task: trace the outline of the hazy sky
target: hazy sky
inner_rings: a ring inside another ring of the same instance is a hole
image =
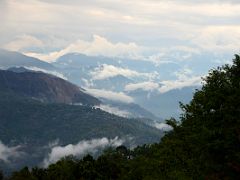
[[[240,0],[150,0],[71,0],[67,1],[63,0],[0,0],[0,18],[1,22],[0,31],[0,47],[18,51],[50,61],[68,52],[78,52],[91,55],[101,55],[121,57],[142,58],[148,58],[158,61],[165,54],[174,51],[185,52],[184,56],[198,53],[233,54],[239,52],[240,48]]]

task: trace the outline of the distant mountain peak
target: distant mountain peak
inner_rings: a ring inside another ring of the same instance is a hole
[[[0,63],[1,67],[6,68],[8,68],[16,66],[24,66],[29,67],[27,66],[42,68],[42,69],[53,70],[54,68],[54,66],[52,64],[48,63],[36,58],[27,56],[18,52],[5,50],[4,49],[0,49]]]

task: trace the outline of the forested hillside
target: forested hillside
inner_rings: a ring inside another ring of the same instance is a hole
[[[130,119],[119,117],[96,108],[88,106],[69,105],[65,104],[45,103],[30,98],[19,96],[12,92],[0,91],[0,139],[2,143],[8,146],[20,146],[23,153],[17,160],[7,162],[0,160],[0,169],[7,171],[12,171],[24,167],[24,165],[33,166],[41,164],[51,148],[47,147],[53,142],[58,141],[59,145],[66,146],[69,144],[76,144],[82,140],[88,140],[105,137],[111,139],[118,137],[123,139],[131,137],[131,142],[127,140],[123,143],[130,144],[128,143],[140,144],[158,142],[164,133],[157,129],[135,119]],[[3,153],[7,153],[4,150]]]
[[[51,165],[46,169],[35,168],[31,171],[25,168],[20,171],[13,174],[10,179],[108,179],[204,179],[240,179],[240,173],[240,88],[240,57],[236,55],[232,65],[226,65],[210,71],[208,76],[204,80],[202,88],[196,91],[192,100],[189,104],[181,105],[184,112],[179,123],[174,118],[167,121],[173,128],[162,140],[160,143],[138,147],[133,150],[129,150],[122,146],[115,149],[110,149],[98,158],[94,160],[91,156],[87,156],[80,160],[70,157],[63,159],[55,164]]]
[[[56,103],[75,104],[91,105],[91,106],[100,104],[100,101],[96,98],[85,93],[84,90],[73,84],[65,80],[55,76],[48,74],[40,72],[36,72],[27,70],[22,72],[21,73],[21,68],[12,68],[9,70],[0,70],[0,91],[14,92],[16,94],[22,96],[34,98],[44,102]],[[20,70],[20,73],[15,71]]]

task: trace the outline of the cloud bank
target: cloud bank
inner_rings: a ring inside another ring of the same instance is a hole
[[[81,141],[75,145],[71,144],[64,146],[56,146],[52,147],[51,151],[48,155],[48,157],[44,159],[43,164],[44,167],[46,167],[51,164],[56,162],[62,158],[66,156],[72,155],[77,157],[85,155],[89,153],[96,153],[98,150],[103,149],[107,147],[116,147],[122,145],[124,141],[116,137],[114,139],[110,139],[103,137],[105,138],[98,139],[94,139],[85,141]]]
[[[62,50],[58,51],[51,52],[47,54],[43,53],[26,52],[23,54],[30,56],[38,58],[45,61],[52,62],[56,60],[58,58],[68,53],[76,52],[81,53],[87,55],[96,56],[117,57],[125,57],[132,58],[136,59],[139,55],[141,51],[141,47],[137,46],[136,44],[132,42],[126,43],[119,42],[117,43],[113,43],[109,41],[105,38],[101,36],[97,35],[93,35],[93,37],[92,41],[85,41],[80,39],[75,42],[70,44]]]
[[[26,0],[22,1],[1,1],[0,4],[2,25],[0,31],[2,35],[0,39],[0,46],[23,51],[31,47],[39,48],[27,53],[40,57],[46,60],[53,60],[65,53],[71,51],[83,52],[89,54],[112,56],[138,56],[142,51],[142,47],[151,47],[149,49],[165,47],[184,46],[210,50],[214,45],[222,53],[219,49],[218,44],[227,44],[227,51],[237,51],[239,46],[236,45],[235,39],[239,38],[239,31],[240,3],[236,0],[214,0],[210,1],[202,0],[157,0],[110,1],[106,0],[80,1],[71,0],[66,2],[62,1]],[[199,37],[208,41],[198,41]],[[93,34],[93,39],[89,40]],[[235,40],[230,42],[229,40]]]

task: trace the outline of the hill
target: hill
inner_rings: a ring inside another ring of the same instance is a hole
[[[43,103],[39,101],[12,93],[1,91],[0,94],[0,135],[2,143],[8,146],[16,146],[20,145],[21,149],[24,153],[20,159],[16,159],[10,163],[5,163],[1,159],[0,168],[9,171],[15,170],[26,165],[35,166],[41,163],[51,149],[48,144],[56,141],[61,145],[76,144],[82,140],[90,140],[96,138],[102,138],[104,137],[112,139],[116,137],[126,139],[125,144],[131,145],[136,145],[153,142],[158,142],[164,133],[135,119],[127,119],[119,117],[89,106],[79,106],[63,104],[49,103]],[[128,136],[130,139],[128,142]]]
[[[23,71],[17,72],[2,70],[0,70],[0,90],[11,92],[28,97],[34,98],[44,102],[57,103],[66,103],[70,104],[79,103],[89,105],[98,105],[101,103],[98,99],[91,96],[87,94],[81,89],[75,85],[63,79],[47,74],[40,72]]]

